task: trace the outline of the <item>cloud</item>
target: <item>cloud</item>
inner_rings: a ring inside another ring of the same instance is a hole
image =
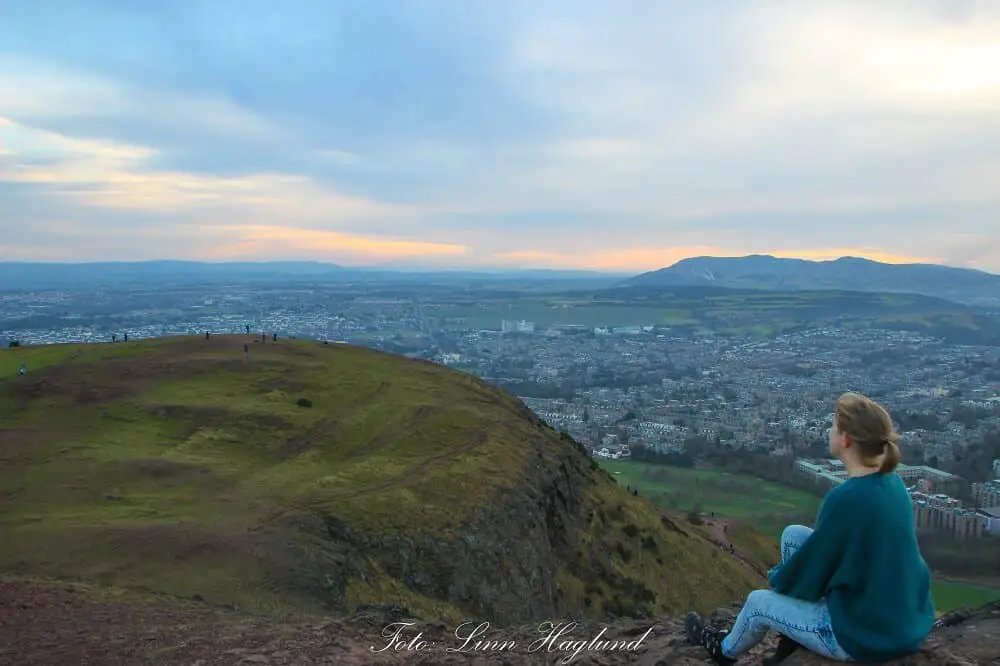
[[[329,255],[335,245],[343,261],[395,262],[425,256],[442,265],[564,265],[644,270],[689,254],[743,254],[751,252],[817,257],[840,251],[889,260],[921,258],[1000,271],[1000,39],[1000,4],[991,1],[748,1],[721,12],[710,3],[656,2],[607,4],[588,0],[456,4],[441,0],[400,1],[389,13],[377,3],[159,2],[133,6],[97,1],[72,5],[41,0],[9,7],[0,33],[0,203],[21,244],[63,256],[83,251],[70,229],[98,236],[134,228],[118,242],[86,250],[124,258],[148,252],[144,235],[175,229],[179,242],[158,248],[185,256],[265,256],[270,249],[304,257]],[[197,226],[217,230],[201,237],[190,232]],[[62,21],[40,20],[57,7]]]
[[[85,130],[89,126],[113,133],[117,125],[127,132],[129,123],[139,120],[145,132],[153,129],[175,134],[204,135],[249,141],[262,140],[281,140],[289,136],[284,130],[219,95],[179,94],[122,82],[106,76],[96,75],[72,66],[52,64],[44,60],[6,56],[0,53],[0,111],[9,118],[28,121],[33,126],[58,128],[72,125]]]
[[[0,116],[0,139],[16,150],[16,158],[0,162],[0,185],[28,188],[34,196],[57,197],[77,214],[35,221],[33,239],[19,245],[4,245],[7,256],[23,259],[101,259],[99,252],[113,247],[136,250],[145,258],[164,258],[163,250],[172,247],[187,256],[207,260],[235,259],[310,258],[350,264],[367,261],[381,262],[414,257],[434,258],[461,255],[468,249],[459,244],[355,234],[293,225],[333,225],[345,219],[355,223],[390,216],[400,222],[421,214],[416,208],[339,195],[303,176],[264,173],[238,177],[221,177],[147,169],[157,151],[145,147],[91,140],[73,139],[54,132],[29,128]],[[80,206],[118,214],[117,220],[79,217]],[[153,227],[120,214],[139,213],[156,215],[160,223]],[[40,236],[59,237],[67,247],[45,248]],[[115,240],[108,244],[101,231],[115,231]],[[5,198],[14,201],[13,190],[7,189]],[[128,258],[127,252],[113,258]]]
[[[511,85],[536,104],[559,109],[567,125],[588,128],[590,136],[568,138],[541,170],[528,174],[524,181],[579,198],[590,207],[620,207],[620,191],[638,192],[628,212],[684,217],[699,216],[699,210],[809,212],[843,206],[875,209],[964,201],[957,174],[943,183],[934,178],[940,166],[972,172],[985,168],[982,137],[1000,137],[1000,90],[995,73],[1000,22],[993,11],[990,20],[940,24],[890,4],[772,3],[764,6],[748,4],[724,17],[695,11],[676,24],[646,22],[646,16],[592,22],[588,16],[525,30],[525,39],[512,50]],[[659,71],[649,65],[650,52],[660,56],[693,57],[694,62],[668,62]],[[692,29],[712,35],[702,46],[688,45],[681,32]],[[920,198],[913,197],[913,178],[926,178]],[[977,80],[981,86],[947,87],[956,80]]]
[[[533,250],[524,250],[497,254],[496,258],[509,263],[523,263],[557,264],[564,265],[567,260],[572,260],[567,256],[556,252]]]
[[[354,221],[391,215],[401,218],[418,214],[415,208],[388,204],[339,194],[316,184],[309,177],[286,174],[260,173],[237,177],[224,177],[150,169],[149,165],[158,152],[145,147],[90,140],[73,139],[54,132],[34,129],[3,118],[0,134],[5,143],[17,148],[20,159],[0,164],[0,181],[45,187],[44,193],[72,200],[79,205],[116,209],[171,213],[182,212],[200,216],[238,211],[247,216],[271,219],[300,220],[308,219],[331,223],[346,219]]]
[[[33,228],[18,231],[4,239],[3,250],[18,260],[62,261],[97,260],[149,260],[182,257],[205,261],[244,260],[317,260],[346,265],[375,264],[405,260],[411,265],[438,265],[449,260],[462,259],[469,251],[463,244],[427,241],[377,235],[362,235],[304,228],[293,226],[217,222],[158,225],[130,225],[127,218],[116,223],[112,235],[95,234],[88,226],[65,220],[47,220],[42,229]],[[59,246],[45,242],[56,232],[63,241]]]
[[[277,255],[287,258],[298,257],[322,258],[344,263],[363,263],[367,261],[379,262],[400,259],[420,259],[461,256],[467,252],[467,248],[459,244],[440,243],[359,236],[334,232],[291,228],[283,226],[248,225],[230,228],[230,235],[233,241],[213,249],[211,255],[213,259],[241,259],[254,258],[263,259]]]

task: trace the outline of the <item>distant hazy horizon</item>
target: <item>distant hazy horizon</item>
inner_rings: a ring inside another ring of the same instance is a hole
[[[585,270],[635,274],[671,265],[683,257],[760,254],[809,259],[858,256],[891,263],[927,263],[1000,271],[1000,3],[993,0],[910,0],[901,3],[848,0],[710,2],[561,0],[464,3],[445,0],[403,0],[388,4],[313,0],[125,3],[40,0],[4,5],[0,36],[0,261],[301,260],[404,269]]]
[[[536,273],[575,274],[614,277],[626,277],[635,276],[650,271],[644,270],[635,271],[604,269],[566,268],[539,266],[520,267],[516,266],[463,265],[443,266],[416,263],[398,262],[378,264],[354,263],[340,263],[320,260],[302,259],[266,259],[248,260],[234,259],[206,260],[175,258],[159,258],[140,260],[80,261],[40,261],[24,262],[16,260],[0,259],[0,265],[24,263],[40,265],[142,264],[183,262],[220,265],[235,264],[316,264],[349,269],[396,272],[491,273]],[[951,268],[968,268],[1000,276],[1000,271],[992,271],[964,266],[958,266],[936,263],[931,264]],[[750,255],[708,257],[700,256],[684,257],[678,260],[701,258],[737,258]],[[829,261],[851,257],[843,256],[827,260],[803,259],[807,261]],[[649,270],[673,267],[673,263]],[[758,255],[774,257],[776,255],[764,252]],[[852,257],[863,259],[872,259],[869,257]],[[794,260],[798,257],[786,257]]]

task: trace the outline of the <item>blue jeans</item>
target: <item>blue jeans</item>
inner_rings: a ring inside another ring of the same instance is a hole
[[[811,651],[836,661],[854,661],[838,643],[832,631],[829,612],[825,601],[809,602],[778,594],[771,590],[756,590],[750,593],[734,625],[722,643],[723,654],[730,658],[735,658],[760,642],[769,630],[777,631]],[[801,546],[812,533],[812,528],[792,524],[783,531],[781,541],[782,562],[787,561]]]

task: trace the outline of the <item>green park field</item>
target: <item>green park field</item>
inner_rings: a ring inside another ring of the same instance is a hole
[[[711,513],[749,523],[777,540],[785,525],[796,523],[812,524],[820,504],[820,498],[803,491],[753,477],[721,470],[680,468],[625,460],[600,461],[618,480],[620,485],[636,488],[641,495],[665,508],[689,511],[699,506],[703,512]]]
[[[991,602],[1000,600],[1000,588],[983,586],[969,583],[965,583],[942,580],[934,580],[932,588],[936,611],[943,613],[962,607],[978,607]]]
[[[445,328],[497,328],[502,320],[528,320],[542,327],[572,325],[591,327],[601,326],[694,326],[723,332],[728,331],[738,332],[765,328],[769,331],[794,326],[798,320],[797,311],[802,310],[802,316],[814,316],[816,308],[814,295],[782,294],[712,296],[664,293],[649,299],[617,299],[594,297],[574,298],[568,295],[558,295],[522,297],[513,301],[484,298],[468,302],[455,300],[436,303],[428,312]]]
[[[912,295],[822,291],[782,292],[756,292],[700,289],[664,288],[660,289],[629,289],[509,294],[448,294],[425,303],[425,313],[430,324],[445,329],[498,329],[503,320],[527,320],[542,328],[565,326],[596,327],[659,326],[729,335],[750,335],[764,338],[808,324],[814,326],[823,321],[835,321],[846,327],[868,327],[875,325],[896,329],[920,330],[934,335],[980,335],[982,326],[977,318],[946,301]]]

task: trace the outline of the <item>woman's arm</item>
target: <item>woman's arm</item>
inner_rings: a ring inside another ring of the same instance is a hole
[[[841,565],[851,536],[852,512],[842,495],[828,495],[819,514],[814,531],[790,559],[769,572],[769,582],[774,592],[806,601],[818,601],[826,596],[831,581]]]

